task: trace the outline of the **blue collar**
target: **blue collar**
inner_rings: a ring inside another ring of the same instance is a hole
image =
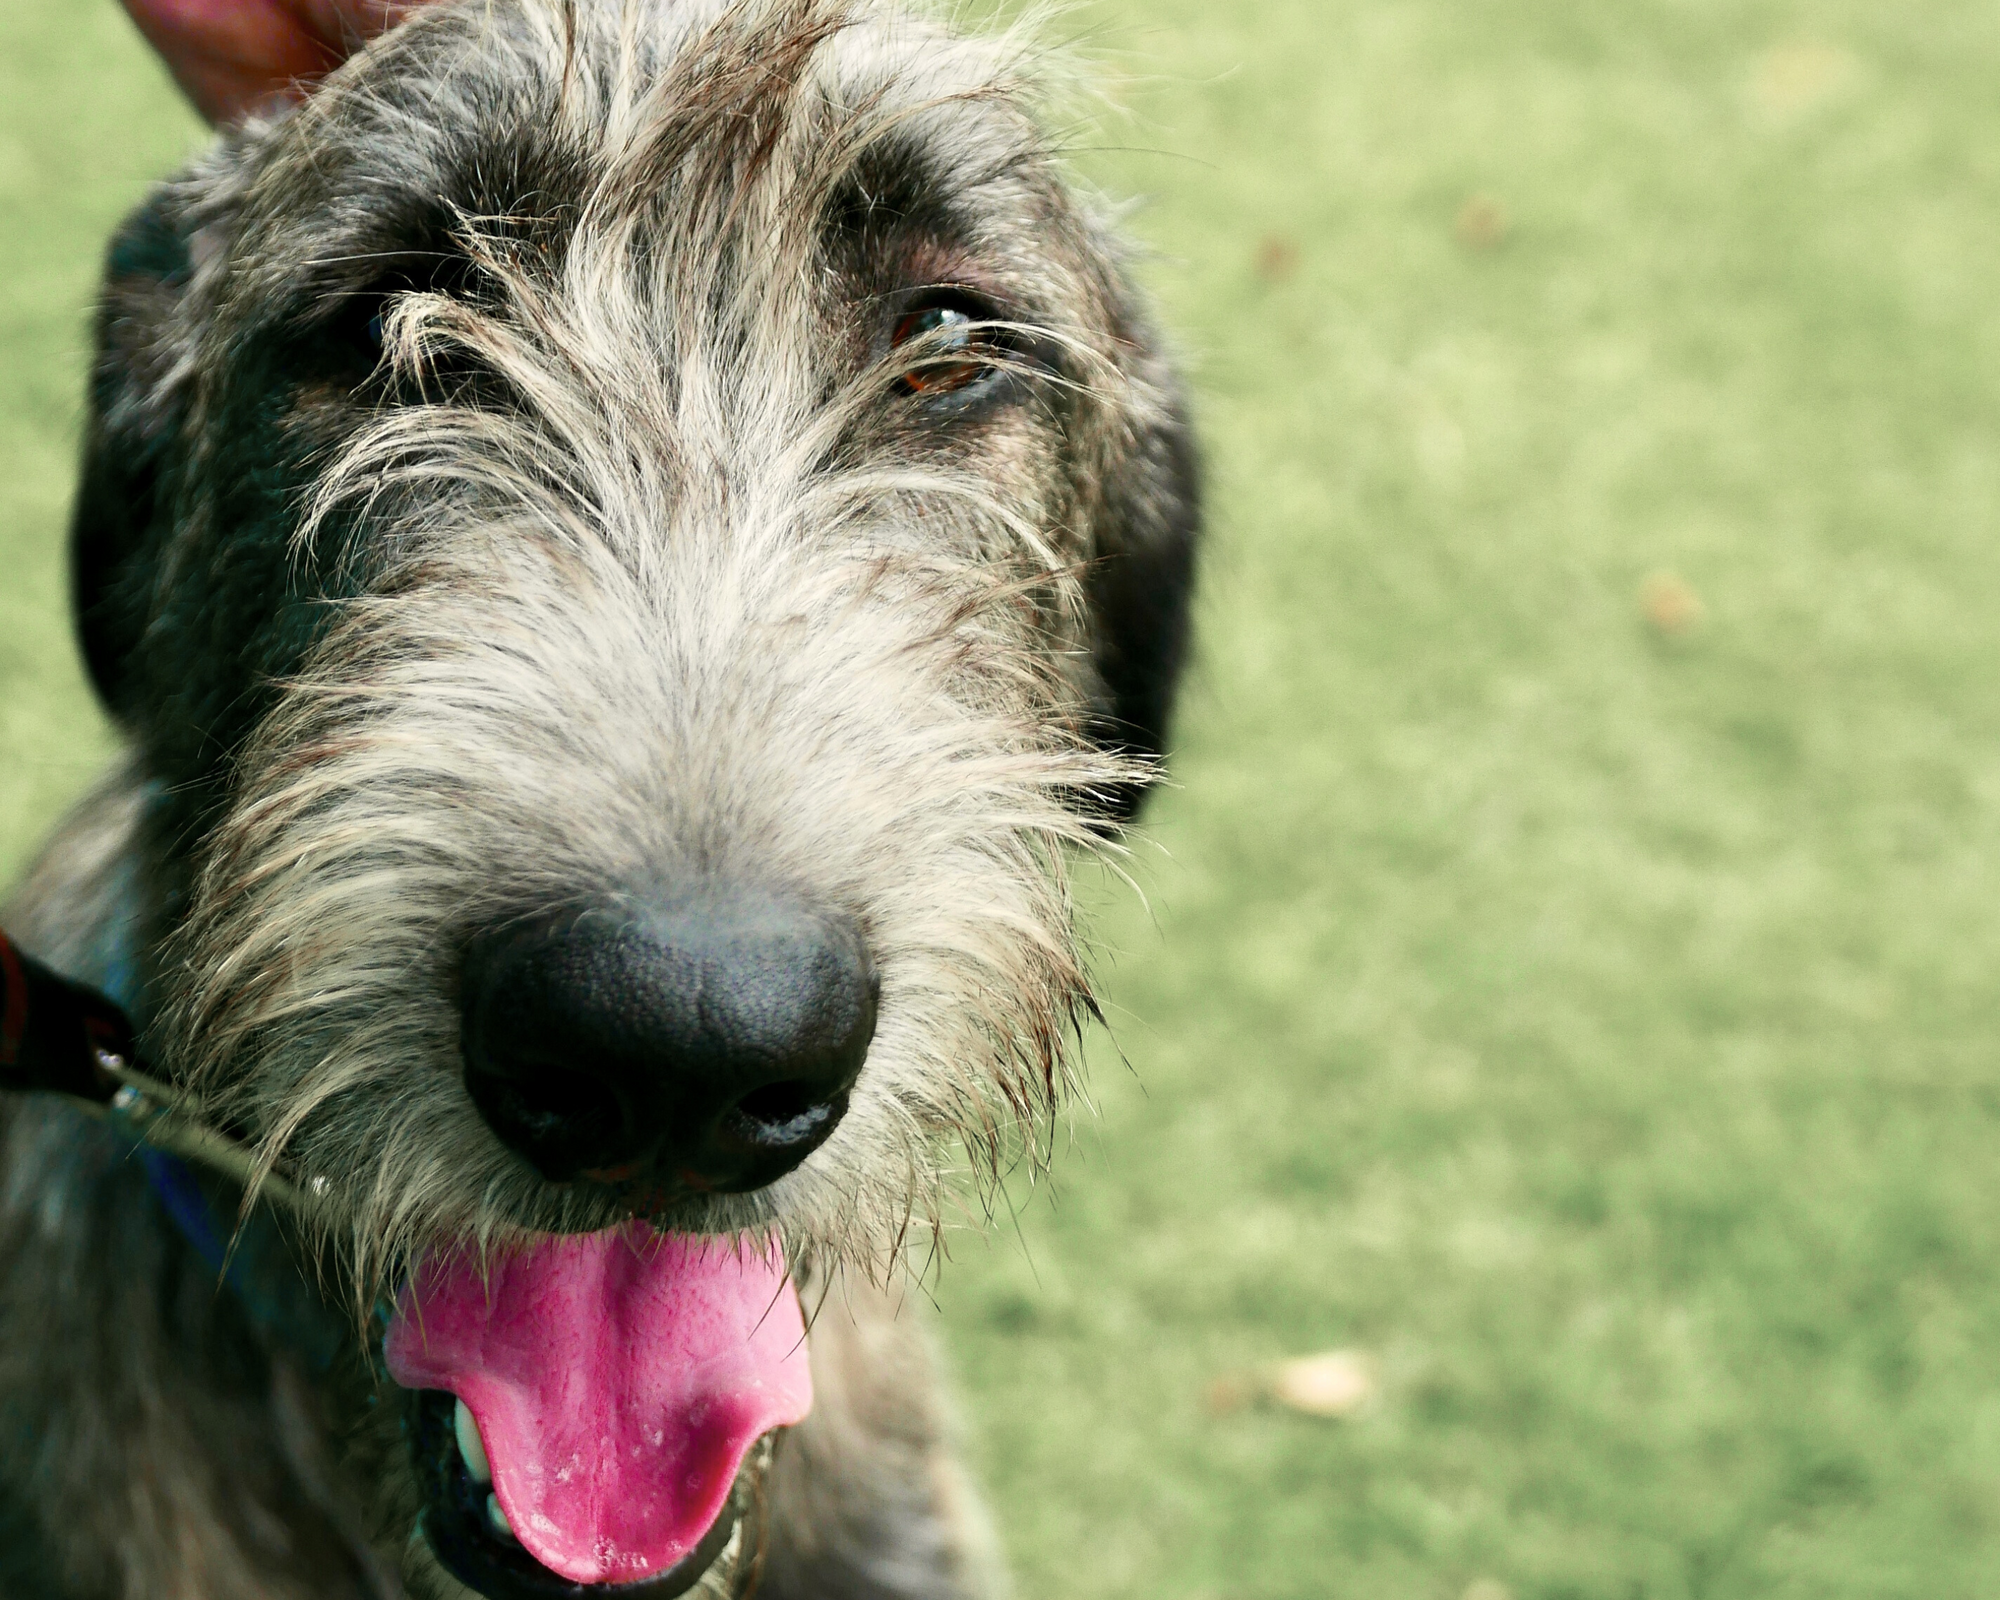
[[[225,1212],[213,1190],[223,1186],[215,1180],[206,1181],[188,1162],[170,1153],[142,1143],[136,1149],[154,1196],[188,1244],[238,1301],[253,1324],[284,1348],[301,1356],[316,1372],[329,1369],[346,1341],[346,1329],[336,1312],[323,1300],[297,1260],[293,1245],[267,1207],[257,1207],[242,1218]]]

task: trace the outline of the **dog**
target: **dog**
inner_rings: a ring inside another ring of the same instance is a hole
[[[912,1261],[1037,1143],[1094,1009],[1068,881],[1078,859],[1113,853],[1159,768],[1187,643],[1200,503],[1187,409],[1108,212],[1067,180],[1054,132],[1062,74],[1028,29],[977,36],[867,0],[441,0],[366,48],[298,106],[246,121],[148,199],[110,246],[71,549],[79,640],[128,753],[60,828],[3,914],[24,949],[120,1001],[175,1103],[250,1161],[240,1181],[135,1145],[133,1125],[33,1095],[6,1108],[0,1201],[0,1593],[43,1600],[351,1600],[764,1594],[778,1600],[994,1596],[1003,1580],[924,1333],[899,1309]]]

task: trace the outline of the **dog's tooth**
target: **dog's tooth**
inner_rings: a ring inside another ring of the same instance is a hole
[[[474,1419],[464,1400],[460,1399],[455,1403],[454,1430],[457,1444],[462,1460],[475,1483],[483,1485],[492,1483],[492,1470]]]
[[[513,1542],[517,1538],[495,1494],[489,1493],[486,1500],[486,1511],[491,1529],[496,1535]]]

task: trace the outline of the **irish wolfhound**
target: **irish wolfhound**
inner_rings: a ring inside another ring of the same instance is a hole
[[[938,1225],[954,1168],[991,1174],[1062,1093],[1077,1025],[1091,1010],[1064,864],[1113,840],[1152,777],[1182,657],[1197,515],[1190,448],[1175,388],[1105,220],[1062,176],[1026,35],[974,39],[866,0],[446,0],[367,49],[298,109],[235,130],[133,216],[111,248],[73,553],[81,635],[93,679],[130,738],[130,757],[64,827],[6,916],[25,948],[123,1003],[181,1124],[249,1162],[234,1179],[134,1145],[134,1124],[35,1096],[10,1111],[0,1192],[0,1589],[37,1600],[734,1594],[810,1597],[987,1595],[997,1581],[920,1331],[897,1313],[897,1259]]]

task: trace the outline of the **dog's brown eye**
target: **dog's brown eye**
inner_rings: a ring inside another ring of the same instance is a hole
[[[996,341],[979,327],[979,318],[960,306],[935,304],[908,311],[896,322],[891,341],[896,349],[921,340],[923,348],[915,354],[914,364],[897,380],[906,393],[936,395],[961,390],[990,371],[999,352]]]

